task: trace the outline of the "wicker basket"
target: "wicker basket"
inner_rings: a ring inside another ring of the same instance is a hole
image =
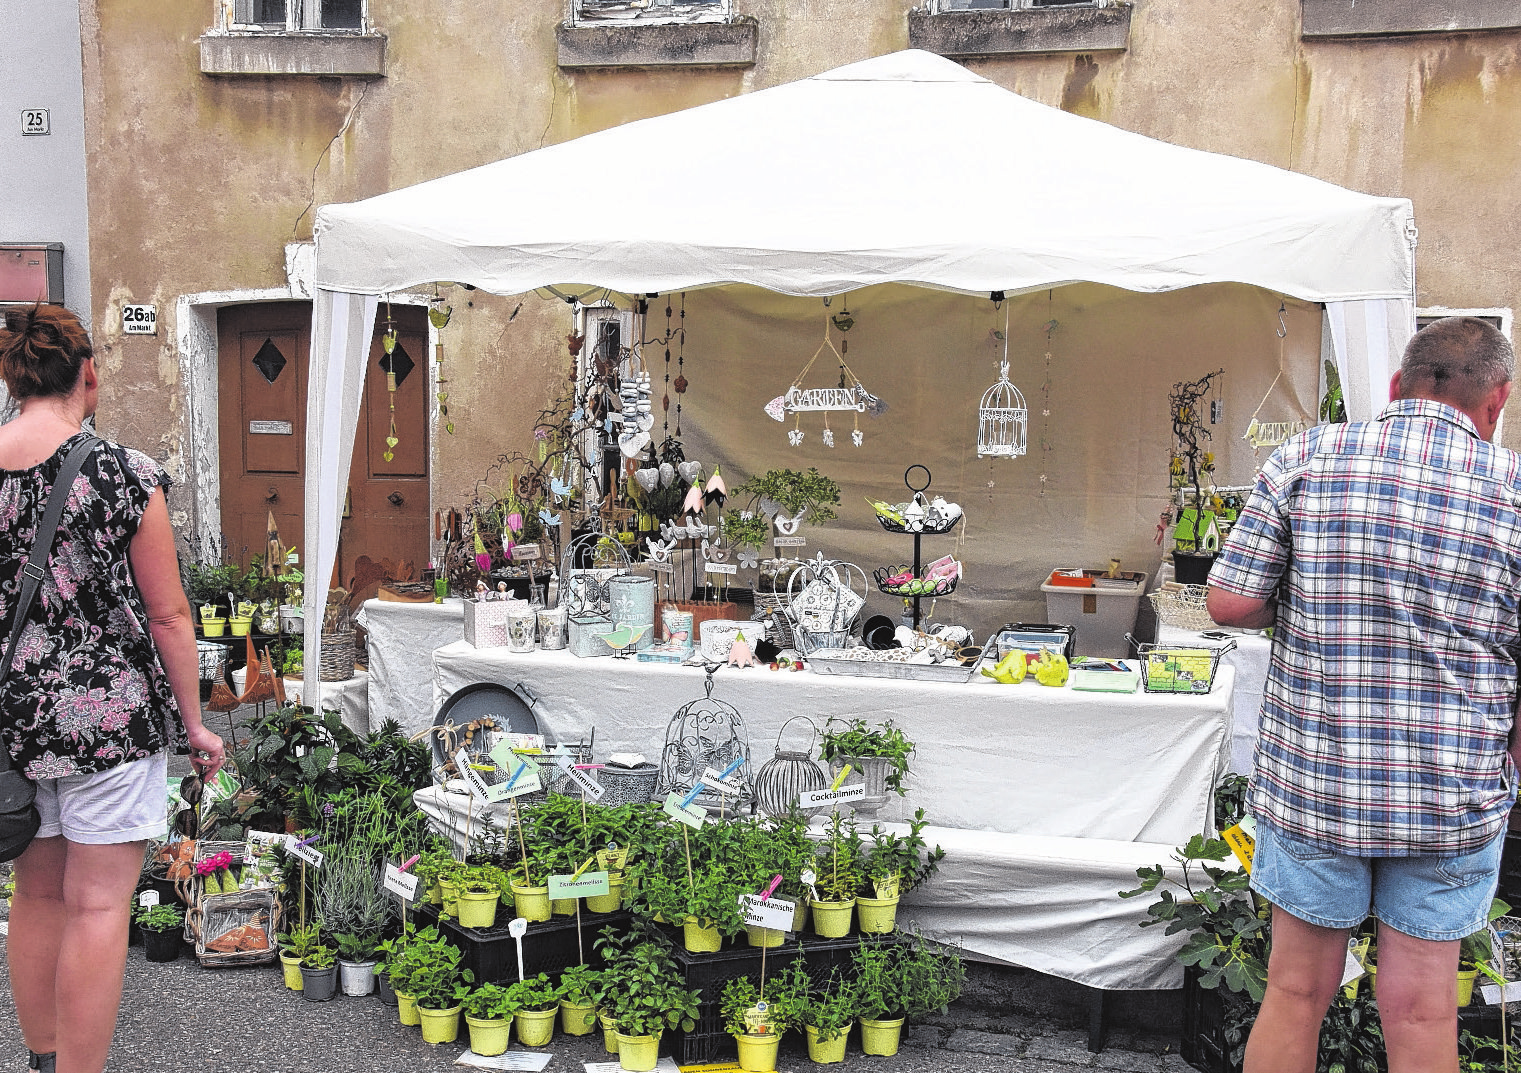
[[[354,676],[355,658],[355,646],[353,630],[348,630],[335,633],[323,633],[321,639],[322,646],[319,666],[321,682],[345,681]]]
[[[195,944],[198,959],[207,967],[227,967],[273,963],[278,954],[275,938],[280,918],[279,904],[272,887],[266,886],[224,894],[205,895],[204,880],[193,872],[175,881],[176,892],[187,907],[184,934],[186,940]],[[206,941],[214,942],[236,926],[252,924],[264,930],[267,945],[265,949],[228,952],[205,949]],[[245,845],[243,841],[216,841],[203,839],[197,842],[193,860],[196,864],[221,852],[230,852],[238,862],[242,862]]]
[[[768,613],[772,633],[769,639],[780,648],[796,648],[791,619],[786,614],[789,601],[786,593],[768,593],[756,592],[754,596],[755,620],[766,620]]]
[[[1159,622],[1164,625],[1192,631],[1201,631],[1217,629],[1206,608],[1208,587],[1203,585],[1180,585],[1171,582],[1149,596]]]

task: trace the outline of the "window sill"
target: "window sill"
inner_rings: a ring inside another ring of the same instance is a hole
[[[753,18],[721,23],[648,23],[629,22],[604,25],[559,25],[557,29],[557,60],[561,69],[747,67],[755,64],[758,39],[758,24]]]
[[[385,77],[386,38],[383,34],[325,33],[223,33],[209,32],[200,38],[200,69],[203,74],[234,76],[328,76]]]
[[[1381,36],[1521,29],[1521,0],[1383,0],[1379,3],[1357,3],[1353,0],[1301,0],[1303,38]]]
[[[1104,7],[1065,7],[1007,10],[957,10],[931,15],[918,10],[909,14],[909,46],[956,59],[1023,54],[1118,51],[1127,49],[1132,12],[1131,3],[1119,3]]]

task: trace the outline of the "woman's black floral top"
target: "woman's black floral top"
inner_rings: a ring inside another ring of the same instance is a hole
[[[184,726],[149,630],[146,611],[132,575],[127,552],[155,487],[170,485],[168,474],[142,452],[117,448],[104,441],[97,443],[75,481],[55,538],[47,570],[20,636],[11,672],[0,691],[0,732],[17,766],[33,779],[54,778],[100,771],[185,744]],[[88,433],[80,432],[44,462],[25,470],[0,470],[0,647],[8,636],[20,588],[19,575],[67,449]]]

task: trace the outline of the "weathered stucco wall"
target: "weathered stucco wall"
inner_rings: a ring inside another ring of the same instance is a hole
[[[756,64],[748,69],[560,71],[554,58],[563,0],[524,0],[487,19],[473,8],[371,0],[370,19],[387,40],[385,78],[209,76],[200,73],[197,41],[216,21],[213,0],[168,6],[140,0],[100,0],[83,5],[95,327],[106,376],[100,423],[107,432],[153,451],[187,477],[183,356],[176,351],[175,299],[186,294],[267,290],[286,286],[284,244],[309,239],[315,205],[361,198],[634,120],[777,84],[906,46],[909,0],[736,0],[737,11],[760,21]],[[1050,104],[1183,145],[1241,155],[1374,193],[1412,197],[1421,229],[1419,302],[1424,306],[1521,306],[1517,219],[1511,208],[1514,178],[1521,168],[1521,33],[1300,41],[1298,0],[1261,0],[1245,9],[1208,0],[1147,0],[1136,5],[1128,50],[1122,53],[1004,57],[967,65],[1004,86]],[[450,288],[456,318],[443,333],[456,434],[435,433],[434,505],[462,504],[492,459],[528,444],[528,427],[564,372],[569,314],[563,303],[529,296],[502,298]],[[645,159],[607,162],[607,197],[598,205],[559,205],[550,193],[523,213],[680,213],[684,198],[723,195],[681,187],[682,161],[702,146],[655,146]],[[126,302],[152,302],[161,315],[157,337],[122,337],[118,309]],[[1510,443],[1521,447],[1521,410],[1506,422]],[[988,189],[988,212],[997,212],[1002,190]]]

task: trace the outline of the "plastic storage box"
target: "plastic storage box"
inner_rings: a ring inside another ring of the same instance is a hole
[[[1144,572],[1127,572],[1121,584],[1097,577],[1102,571],[1089,571],[1094,577],[1094,588],[1082,588],[1044,583],[1041,587],[1046,596],[1047,615],[1051,622],[1072,625],[1076,630],[1075,650],[1077,655],[1122,658],[1130,655],[1130,646],[1125,634],[1133,633],[1140,602],[1144,594],[1148,575]]]

